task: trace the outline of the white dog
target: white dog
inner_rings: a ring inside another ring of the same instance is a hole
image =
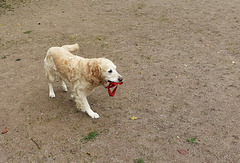
[[[122,82],[123,78],[116,70],[116,66],[109,60],[104,58],[100,58],[86,59],[69,53],[79,49],[78,43],[73,45],[65,45],[61,47],[53,47],[49,49],[46,56],[44,60],[44,67],[45,69],[49,87],[49,97],[54,98],[55,96],[52,83],[58,76],[62,81],[62,86],[64,91],[68,91],[67,84],[71,92],[71,96],[75,98],[75,101],[78,109],[81,109],[81,111],[86,112],[90,117],[95,118],[99,118],[98,114],[92,111],[87,100],[87,95],[97,87],[103,85],[107,84],[107,82],[118,82],[116,83]]]

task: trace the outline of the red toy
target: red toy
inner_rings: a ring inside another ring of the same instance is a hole
[[[106,88],[108,88],[109,97],[110,96],[114,96],[116,91],[117,90],[117,86],[123,84],[123,82],[118,83],[116,82],[112,82],[112,80]],[[113,88],[114,87],[116,88],[111,92],[110,88]],[[115,87],[115,86],[116,86],[116,87]]]

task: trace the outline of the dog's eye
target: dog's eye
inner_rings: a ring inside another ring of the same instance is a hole
[[[112,70],[109,70],[108,73],[112,73]]]

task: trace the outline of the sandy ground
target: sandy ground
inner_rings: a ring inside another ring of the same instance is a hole
[[[240,5],[239,0],[151,0],[125,0],[121,1],[103,0],[86,1],[82,0],[38,0],[6,1],[0,0],[0,95],[1,99],[0,112],[0,130],[10,129],[7,133],[0,135],[0,162],[35,162],[126,163],[161,163],[165,162],[176,163],[235,163],[240,162],[240,45]],[[109,97],[105,88],[101,87],[88,97],[93,110],[100,114],[100,119],[92,119],[87,115],[77,110],[74,102],[70,100],[70,94],[62,91],[59,83],[55,83],[56,98],[51,100],[48,96],[48,90],[47,81],[44,75],[43,62],[46,52],[50,47],[78,43],[81,50],[75,54],[88,58],[97,57],[105,57],[110,59],[118,66],[118,72],[124,76],[124,84],[119,87],[114,97]],[[92,131],[99,133],[94,139],[86,142],[81,140]],[[140,118],[136,120],[129,119],[133,116]]]

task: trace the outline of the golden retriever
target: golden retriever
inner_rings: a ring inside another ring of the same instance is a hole
[[[115,82],[120,83],[123,79],[121,75],[119,75],[113,62],[108,59],[104,58],[98,58],[88,59],[78,56],[72,54],[71,52],[75,51],[79,49],[78,43],[73,45],[65,45],[61,47],[53,47],[49,49],[46,56],[44,60],[44,66],[46,74],[48,80],[49,90],[49,97],[54,99],[55,95],[53,88],[53,83],[56,78],[60,78],[62,82],[62,86],[64,91],[68,91],[68,87],[71,92],[71,97],[75,98],[76,105],[78,109],[81,109],[81,111],[86,112],[92,118],[99,118],[99,115],[91,110],[90,106],[87,100],[87,95],[95,89],[96,87],[107,84],[109,82]]]

